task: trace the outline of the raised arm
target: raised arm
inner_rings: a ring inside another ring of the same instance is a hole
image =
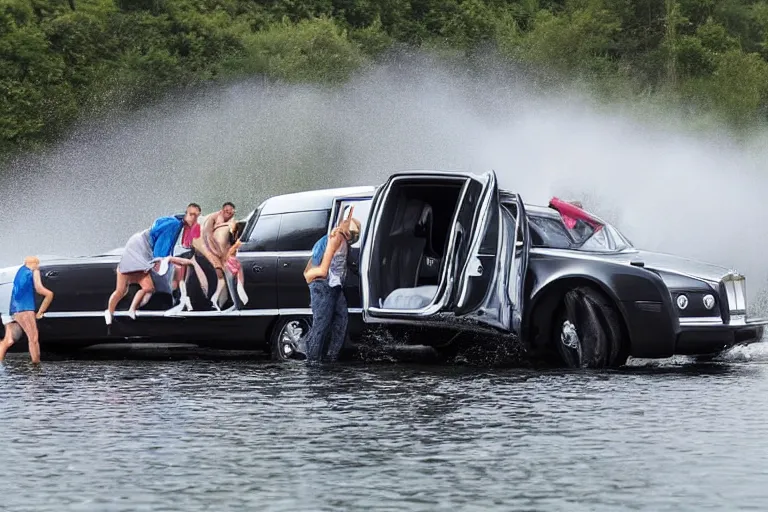
[[[44,314],[47,310],[51,303],[54,295],[52,291],[46,288],[42,283],[41,277],[39,269],[33,270],[33,279],[35,292],[45,297],[40,307],[36,316],[38,319],[42,318]]]

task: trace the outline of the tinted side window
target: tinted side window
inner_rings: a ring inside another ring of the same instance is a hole
[[[280,215],[265,215],[259,217],[256,224],[251,232],[248,240],[241,250],[266,252],[267,251],[276,251],[280,222]]]
[[[316,241],[327,233],[330,214],[330,210],[323,210],[319,211],[312,211],[288,213],[282,215],[279,238],[277,244],[277,251],[311,251]]]
[[[565,227],[562,222],[556,219],[545,217],[529,216],[529,225],[532,231],[535,231],[538,236],[532,236],[532,245],[535,247],[544,247],[560,249],[568,249],[572,247],[572,242]]]

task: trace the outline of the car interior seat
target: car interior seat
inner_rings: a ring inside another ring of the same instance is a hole
[[[419,221],[416,227],[416,235],[425,238],[425,246],[423,251],[419,268],[419,273],[417,283],[419,285],[437,285],[440,266],[442,259],[441,254],[436,251],[434,247],[433,236],[433,211],[431,205],[424,204]]]
[[[436,293],[437,286],[420,286],[420,269],[424,260],[425,251],[435,258],[431,265],[439,264],[438,255],[431,246],[432,230],[432,211],[430,206],[423,201],[416,199],[407,200],[403,197],[398,205],[382,263],[382,279],[384,283],[382,294],[385,298],[379,305],[386,308],[403,309],[418,309],[429,303]]]
[[[382,264],[382,278],[384,286],[382,287],[384,294],[399,288],[411,288],[416,286],[417,282],[419,266],[426,242],[426,238],[416,235],[416,227],[419,222],[424,203],[419,200],[401,198],[398,203],[392,226],[389,234]]]

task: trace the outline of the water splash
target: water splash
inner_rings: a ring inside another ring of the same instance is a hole
[[[131,114],[76,128],[66,140],[44,153],[26,155],[0,174],[3,199],[0,203],[0,264],[13,264],[27,253],[92,254],[123,245],[130,234],[147,227],[156,216],[180,212],[189,201],[200,202],[206,214],[228,200],[236,202],[240,218],[270,195],[311,188],[378,183],[395,170],[422,168],[457,169],[478,172],[495,168],[502,186],[520,192],[529,203],[546,203],[552,195],[583,197],[589,208],[615,222],[636,245],[733,266],[749,276],[749,296],[754,299],[768,276],[763,256],[768,248],[764,225],[768,210],[762,191],[768,186],[764,162],[768,161],[768,135],[761,133],[747,141],[736,141],[722,132],[694,132],[685,128],[675,112],[663,116],[646,112],[643,122],[628,112],[644,112],[624,105],[601,107],[577,92],[546,93],[535,89],[519,75],[490,62],[472,70],[445,67],[423,56],[376,66],[339,89],[269,84],[256,80],[208,89]]]

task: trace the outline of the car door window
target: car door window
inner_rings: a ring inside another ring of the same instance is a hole
[[[364,199],[345,199],[341,201],[339,207],[336,211],[336,215],[333,223],[331,227],[337,226],[348,214],[349,209],[354,205],[353,217],[361,222],[361,237],[354,245],[350,246],[354,248],[359,248],[362,238],[362,234],[365,230],[372,202],[372,198],[366,198]]]
[[[251,231],[247,240],[241,250],[242,251],[267,252],[277,251],[277,243],[281,219],[281,215],[263,215],[258,218],[256,223]]]
[[[318,239],[325,235],[330,215],[330,210],[318,210],[316,211],[310,211],[287,213],[283,214],[280,225],[279,236],[277,242],[277,251],[283,252],[302,251],[311,251]]]

